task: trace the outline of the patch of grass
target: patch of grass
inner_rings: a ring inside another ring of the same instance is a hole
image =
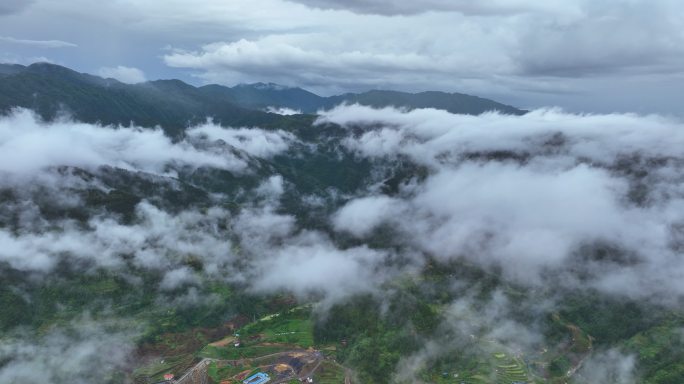
[[[202,358],[212,358],[224,360],[236,360],[244,358],[252,358],[289,350],[288,346],[270,345],[254,345],[250,346],[240,347],[236,348],[232,346],[222,347],[207,346],[198,353],[198,356]]]
[[[240,336],[243,340],[251,336],[258,336],[261,338],[260,342],[278,343],[294,345],[304,348],[308,348],[314,345],[313,336],[313,323],[311,319],[310,308],[307,306],[299,307],[280,313],[267,316],[240,329]]]

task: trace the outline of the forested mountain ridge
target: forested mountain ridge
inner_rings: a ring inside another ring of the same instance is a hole
[[[451,94],[440,92],[426,92],[415,94],[390,91],[377,91],[328,97],[322,97],[302,89],[261,83],[228,87],[213,84],[199,87],[195,87],[179,80],[158,80],[135,84],[125,84],[116,80],[80,73],[64,67],[47,63],[38,63],[27,66],[0,64],[0,112],[7,113],[11,108],[20,107],[32,109],[44,119],[50,120],[61,114],[67,114],[82,122],[123,125],[131,124],[144,127],[161,126],[170,136],[177,136],[184,127],[202,122],[209,118],[222,125],[270,127],[288,125],[306,118],[282,116],[272,113],[266,113],[266,108],[286,108],[309,114],[344,103],[355,103],[377,107],[392,106],[410,108],[438,108],[454,113],[477,114],[489,111],[496,111],[509,114],[522,114],[524,111],[489,100],[462,94]]]

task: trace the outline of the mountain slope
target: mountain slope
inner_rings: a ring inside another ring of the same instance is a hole
[[[211,117],[218,124],[237,126],[288,127],[311,122],[311,118],[302,116],[281,116],[264,112],[268,107],[289,108],[309,114],[344,103],[357,103],[375,107],[432,108],[443,109],[453,113],[476,114],[494,110],[507,114],[523,115],[524,111],[490,100],[464,94],[436,92],[426,92],[415,94],[392,91],[371,91],[359,94],[347,94],[329,97],[322,97],[302,89],[262,83],[229,87],[214,85],[195,87],[178,80],[160,80],[131,85],[114,80],[76,72],[70,69],[49,63],[37,63],[28,66],[12,65],[0,65],[0,113],[8,113],[12,108],[22,107],[34,110],[44,119],[50,120],[62,114],[70,115],[82,122],[125,125],[133,124],[145,127],[161,126],[171,137],[178,137],[187,126],[200,123]]]
[[[490,111],[498,111],[505,114],[522,115],[525,111],[487,99],[464,94],[439,92],[434,91],[417,93],[410,93],[393,91],[373,90],[368,92],[357,94],[348,94],[330,97],[326,101],[326,108],[340,103],[359,104],[380,108],[389,106],[402,107],[410,109],[423,108],[429,108],[442,109],[452,113],[469,114],[479,114]]]
[[[340,104],[360,104],[378,108],[394,106],[410,109],[425,108],[443,109],[452,113],[475,115],[490,111],[497,111],[505,114],[522,115],[526,111],[487,99],[460,93],[450,93],[434,91],[414,93],[380,90],[373,90],[362,93],[348,93],[336,96],[322,97],[300,88],[292,88],[271,84],[257,83],[255,84],[245,84],[230,88],[217,85],[209,85],[199,89],[218,95],[231,98],[236,104],[246,108],[253,108],[264,109],[268,107],[289,108],[301,111],[305,113],[315,113],[320,109],[326,110]]]
[[[50,120],[65,112],[82,122],[127,125],[132,123],[144,127],[160,126],[171,136],[176,137],[189,125],[200,123],[210,118],[223,125],[259,125],[265,127],[274,126],[289,118],[259,111],[242,108],[233,104],[230,99],[206,95],[194,87],[177,80],[162,80],[132,85],[124,84],[117,81],[79,73],[57,65],[39,63],[25,67],[20,71],[16,67],[5,76],[0,77],[0,112],[7,113],[11,108],[22,107],[34,110],[44,119]]]

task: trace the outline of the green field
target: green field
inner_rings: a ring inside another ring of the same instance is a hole
[[[211,358],[223,360],[236,360],[244,358],[253,358],[275,353],[289,350],[290,348],[286,346],[254,345],[252,346],[246,346],[237,348],[232,346],[222,347],[207,346],[198,353],[198,356],[202,358]]]
[[[221,363],[211,362],[208,367],[207,372],[209,376],[214,382],[218,383],[223,380],[230,378],[248,369],[252,369],[252,366],[248,365],[239,365],[235,366]]]
[[[253,323],[247,325],[239,330],[240,337],[243,341],[247,340],[251,337],[258,337],[260,343],[275,343],[292,345],[304,348],[308,348],[314,346],[313,335],[313,323],[311,319],[311,312],[308,306],[299,307],[280,313],[267,316]]]

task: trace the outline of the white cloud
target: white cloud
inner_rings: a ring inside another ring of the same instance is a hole
[[[59,40],[38,40],[22,39],[18,39],[11,37],[4,36],[0,36],[0,43],[4,42],[6,43],[31,46],[42,48],[62,48],[77,47],[77,45],[73,43],[68,42]],[[0,14],[2,13],[0,10]]]
[[[549,275],[571,273],[579,267],[591,274],[593,280],[582,283],[608,292],[639,296],[657,295],[665,299],[684,295],[684,286],[676,276],[684,271],[684,265],[676,256],[683,239],[677,233],[684,219],[681,213],[684,206],[684,162],[680,149],[684,143],[684,123],[656,116],[618,115],[574,115],[555,110],[538,110],[522,116],[487,114],[479,116],[455,115],[436,110],[403,111],[389,108],[379,110],[358,106],[341,106],[318,117],[321,124],[330,122],[353,128],[343,143],[360,156],[394,163],[401,155],[429,168],[431,173],[423,183],[404,185],[396,197],[361,197],[350,202],[332,217],[337,229],[363,235],[379,224],[386,223],[402,231],[403,238],[434,257],[446,260],[465,258],[480,265],[501,267],[507,277],[526,284],[544,283]],[[636,263],[590,262],[581,258],[596,244],[610,244],[623,253],[636,255]]]
[[[374,250],[364,246],[342,249],[335,245],[327,235],[320,231],[299,229],[296,223],[295,217],[276,213],[274,205],[267,205],[244,210],[235,221],[233,228],[240,238],[240,245],[244,254],[249,256],[248,280],[252,289],[258,292],[290,292],[305,300],[319,300],[327,305],[356,293],[374,291],[384,281],[395,273],[394,269],[383,264],[392,253],[382,250]]]
[[[398,219],[403,207],[403,202],[397,199],[393,199],[386,196],[370,196],[353,200],[341,208],[333,217],[333,223],[336,230],[349,232],[358,237],[368,235],[370,231],[383,222],[389,219]]]
[[[285,189],[283,177],[280,175],[275,175],[270,177],[259,185],[260,186],[256,189],[256,193],[261,196],[266,198],[271,199],[271,201],[277,200],[283,194]]]
[[[77,384],[86,384],[96,382],[111,373],[125,369],[134,348],[135,325],[127,324],[124,331],[115,322],[102,322],[98,324],[92,320],[82,319],[73,323],[66,329],[50,329],[45,332],[35,333],[21,337],[3,339],[0,345],[0,357],[3,361],[0,371],[0,382],[7,383],[58,383],[67,382]],[[99,368],[94,370],[93,365]]]
[[[97,74],[102,77],[107,78],[112,78],[120,81],[124,83],[133,84],[147,81],[144,72],[138,68],[122,66],[118,66],[116,67],[103,67],[99,69]]]
[[[253,156],[259,157],[268,158],[287,150],[290,144],[295,141],[295,137],[291,133],[280,130],[274,131],[268,131],[257,128],[226,128],[213,124],[208,123],[188,129],[186,134],[190,137],[203,137],[213,141],[221,140],[228,144]]]
[[[190,284],[194,284],[198,283],[198,278],[195,274],[190,268],[186,267],[179,267],[181,268],[174,269],[168,272],[166,272],[162,280],[159,285],[162,290],[173,290],[178,288],[184,285]]]
[[[364,246],[342,250],[336,247],[320,233],[308,232],[290,238],[282,245],[265,253],[258,266],[260,272],[252,281],[252,287],[258,291],[289,291],[305,298],[316,297],[321,298],[330,303],[352,294],[376,289],[383,277],[392,274],[389,270],[380,270],[378,266],[387,255],[384,251],[372,250]]]
[[[616,349],[612,349],[605,351],[600,351],[593,354],[582,366],[578,373],[580,379],[590,383],[611,383],[630,384],[637,383],[637,362],[635,356],[626,354]]]
[[[290,115],[301,114],[302,112],[301,110],[297,110],[289,108],[281,107],[282,108],[277,108],[270,106],[266,108],[266,112],[278,114],[287,116]]]
[[[226,270],[232,261],[231,245],[228,234],[218,229],[219,224],[229,218],[229,213],[221,209],[213,208],[204,213],[190,210],[174,215],[163,211],[144,201],[136,207],[136,224],[126,225],[108,217],[93,217],[85,228],[69,221],[59,222],[60,231],[50,230],[32,231],[28,228],[21,228],[17,235],[5,229],[0,229],[0,241],[3,245],[0,255],[0,260],[7,263],[14,269],[25,271],[50,272],[59,262],[68,258],[73,261],[80,261],[87,265],[112,269],[125,268],[124,255],[130,256],[130,262],[137,267],[158,271],[177,270],[166,277],[162,284],[163,288],[173,288],[178,281],[187,282],[192,278],[182,268],[178,269],[186,258],[191,256],[200,257],[203,262],[205,272],[214,275]]]
[[[282,131],[270,132],[255,128],[229,129],[207,124],[188,130],[189,139],[174,143],[159,129],[105,127],[69,121],[60,121],[49,123],[41,122],[28,110],[17,110],[11,116],[0,119],[0,171],[18,174],[33,174],[47,167],[58,166],[71,166],[87,168],[95,168],[106,165],[132,170],[140,170],[153,173],[173,175],[175,166],[210,167],[239,172],[246,170],[247,164],[242,155],[243,151],[252,156],[269,157],[286,150],[293,136]],[[223,140],[230,145],[220,144],[217,140]]]
[[[489,15],[512,14],[537,11],[558,12],[567,12],[575,10],[573,2],[555,0],[540,2],[528,0],[495,0],[486,2],[474,2],[466,0],[426,0],[418,2],[410,2],[398,0],[291,0],[314,7],[334,9],[344,9],[356,12],[389,15],[406,15],[422,13],[433,11],[446,11],[480,15]]]
[[[287,35],[270,35],[257,40],[242,39],[232,42],[218,42],[206,45],[199,51],[174,51],[164,56],[165,63],[173,67],[198,69],[205,72],[201,75],[207,82],[235,83],[239,79],[257,80],[266,79],[285,84],[323,86],[325,81],[338,85],[361,86],[416,82],[420,76],[436,79],[457,73],[464,78],[479,77],[478,72],[489,70],[494,73],[511,72],[512,67],[509,59],[499,50],[476,48],[467,41],[452,42],[453,50],[443,52],[433,47],[427,50],[400,50],[390,46],[385,50],[363,49],[366,43],[362,37],[345,32],[347,39],[358,40],[358,45],[348,46],[347,41],[331,40],[340,38],[325,34],[317,36]],[[472,24],[465,28],[480,29],[478,25]],[[498,35],[484,38],[499,39]],[[328,41],[325,45],[321,44],[324,39]],[[290,68],[299,68],[295,73]],[[413,43],[402,41],[404,45]]]
[[[683,50],[682,20],[667,16],[681,12],[681,3],[669,0],[653,2],[639,1],[611,5],[583,0],[539,2],[525,0],[488,2],[484,4],[461,1],[399,2],[311,0],[303,2],[327,9],[351,9],[364,14],[353,14],[342,11],[305,10],[281,5],[280,12],[300,21],[292,24],[294,31],[265,32],[223,40],[210,40],[198,50],[176,50],[164,55],[164,62],[173,67],[196,69],[205,81],[232,84],[244,81],[265,81],[306,86],[324,92],[384,87],[413,90],[440,89],[492,95],[507,95],[509,103],[519,104],[521,95],[563,94],[565,99],[581,97],[578,93],[605,92],[594,87],[596,77],[617,87],[625,87],[629,84],[617,81],[631,75],[630,81],[653,83],[682,73]],[[401,17],[384,17],[376,14],[408,14]],[[536,102],[542,105],[550,104],[548,96]],[[573,77],[573,84],[562,77]]]
[[[346,141],[347,146],[367,156],[376,157],[399,154],[406,155],[421,163],[437,166],[444,161],[446,155],[457,155],[470,152],[480,152],[506,150],[521,154],[542,155],[551,150],[563,150],[568,155],[574,157],[588,157],[600,163],[612,162],[619,154],[639,152],[651,156],[663,155],[679,156],[678,147],[684,143],[684,134],[681,129],[682,122],[653,115],[641,116],[630,114],[610,114],[582,115],[565,113],[557,109],[542,109],[533,111],[523,116],[510,116],[493,113],[476,116],[451,114],[445,111],[429,109],[419,109],[407,112],[391,108],[377,110],[369,107],[354,105],[339,107],[324,113],[318,119],[319,123],[331,122],[347,126],[356,124],[381,125],[378,129],[369,130]],[[560,148],[553,148],[554,134],[559,142]],[[562,160],[562,153],[557,157]]]

